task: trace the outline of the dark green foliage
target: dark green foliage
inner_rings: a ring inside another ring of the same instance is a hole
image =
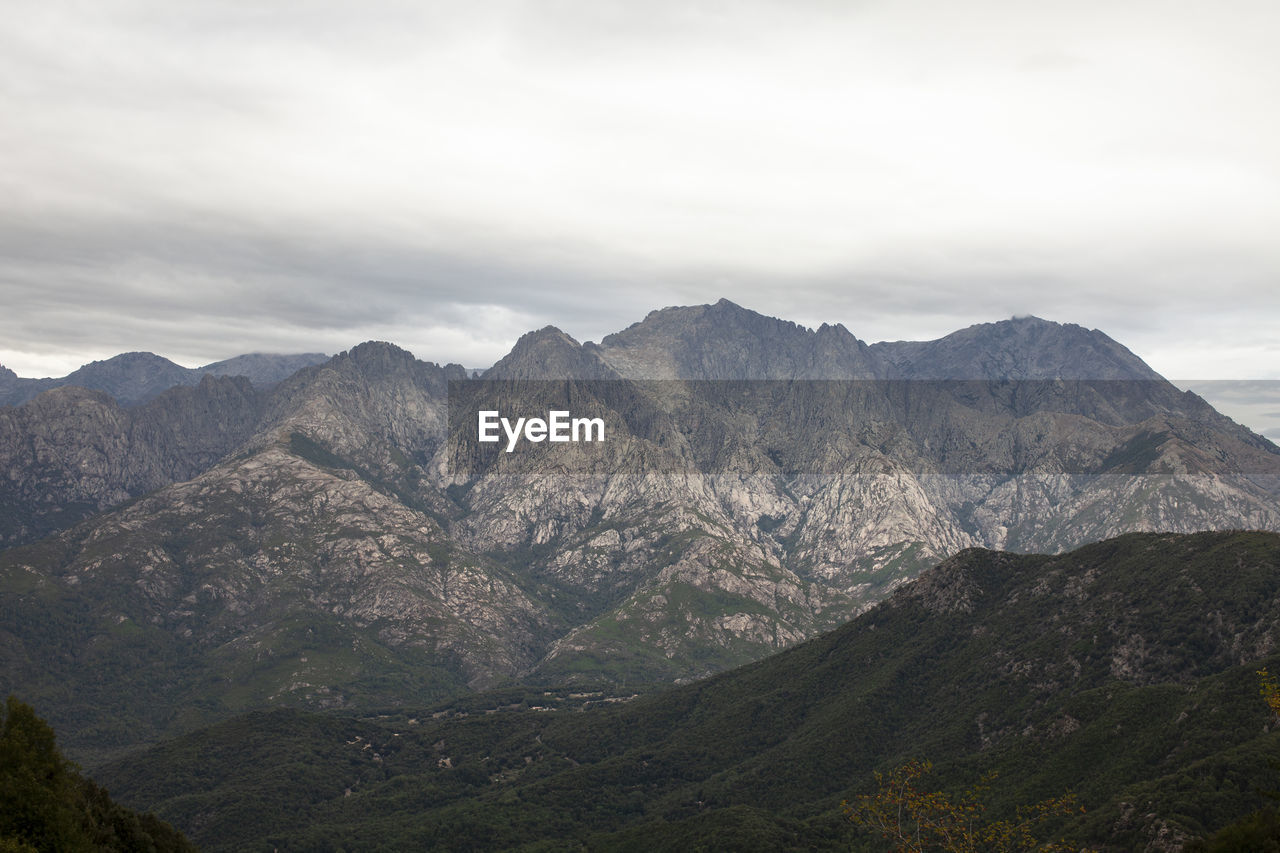
[[[358,470],[353,463],[336,455],[322,445],[302,433],[294,431],[290,433],[289,451],[294,454],[317,465],[330,468]]]
[[[1126,443],[1114,449],[1099,465],[1099,471],[1133,474],[1145,472],[1150,464],[1159,458],[1161,446],[1172,438],[1168,432],[1154,432],[1147,429],[1139,432]]]
[[[1249,816],[1220,830],[1207,839],[1185,847],[1186,853],[1280,853],[1280,817],[1273,808],[1256,812]]]
[[[0,734],[0,836],[21,841],[39,849],[90,850],[76,801],[77,780],[72,767],[57,750],[53,731],[29,707],[10,696],[6,703],[3,725]]]
[[[872,773],[921,756],[932,760],[939,789],[959,792],[991,770],[999,775],[987,801],[994,819],[1010,816],[1017,806],[1073,792],[1087,813],[1046,826],[1046,837],[1063,835],[1118,851],[1145,848],[1164,821],[1185,836],[1206,835],[1265,806],[1260,790],[1276,787],[1271,762],[1280,759],[1280,732],[1269,731],[1255,669],[1280,667],[1280,655],[1258,656],[1280,620],[1280,536],[1242,533],[1186,536],[1132,535],[1055,557],[968,552],[845,627],[759,663],[679,688],[579,711],[537,690],[515,688],[423,712],[350,719],[308,714],[252,715],[180,739],[102,769],[114,788],[183,826],[212,849],[567,849],[840,849],[879,842],[853,837],[838,803],[873,788]]]
[[[64,501],[52,507],[10,494],[0,493],[0,544],[7,546],[13,544],[36,540],[71,526],[97,512],[99,508],[90,501]]]
[[[114,803],[106,791],[91,780],[81,777],[75,766],[62,757],[56,746],[53,730],[37,716],[31,707],[10,696],[6,702],[3,721],[0,727],[0,851],[153,851],[186,851],[196,849],[174,829],[151,814],[139,815]]]
[[[756,808],[738,805],[707,811],[660,826],[648,825],[593,839],[591,848],[638,853],[684,853],[688,851],[771,851],[804,849],[815,840],[813,831],[796,820],[780,820],[774,815]]]

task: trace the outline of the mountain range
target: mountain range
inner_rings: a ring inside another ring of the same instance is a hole
[[[126,407],[145,402],[173,387],[198,384],[203,376],[244,376],[260,387],[278,382],[304,367],[325,362],[329,357],[320,353],[286,355],[257,353],[243,355],[195,368],[186,368],[150,352],[129,352],[85,365],[65,377],[34,379],[18,377],[13,371],[0,365],[0,406],[19,405],[50,389],[71,386],[104,392]]]
[[[929,566],[971,547],[1052,554],[1131,531],[1280,530],[1280,449],[1167,382],[1104,333],[1027,317],[972,327],[936,341],[865,344],[840,325],[809,329],[725,302],[664,309],[597,343],[580,343],[551,326],[528,334],[484,374],[423,362],[391,344],[369,342],[271,383],[209,374],[140,402],[67,385],[0,410],[0,537],[0,686],[39,706],[79,756],[100,758],[252,708],[275,705],[356,710],[433,701],[506,683],[628,686],[689,681],[766,656],[848,622]],[[560,408],[605,424],[603,443],[530,444],[511,452],[476,441],[477,411],[543,416]]]

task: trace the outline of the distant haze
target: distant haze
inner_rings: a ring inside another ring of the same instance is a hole
[[[391,340],[432,361],[490,365],[525,331],[552,323],[580,340],[598,339],[665,305],[732,301],[808,325],[841,322],[864,341],[934,338],[968,325],[1027,313],[1104,330],[1165,375],[1191,380],[1280,378],[1280,6],[1271,0],[1020,3],[1010,0],[867,2],[528,2],[320,3],[109,0],[85,5],[14,0],[0,32],[0,362],[24,376],[58,376],[123,351],[151,350],[190,367],[247,352],[338,352],[366,339]]]

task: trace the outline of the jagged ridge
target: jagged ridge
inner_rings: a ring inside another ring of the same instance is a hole
[[[94,735],[109,709],[86,702],[58,725],[86,732],[84,745],[146,737],[191,723],[172,713],[226,679],[241,680],[254,655],[363,648],[318,676],[292,663],[262,668],[252,690],[227,693],[208,715],[279,701],[353,707],[502,681],[691,680],[792,645],[860,613],[924,568],[969,546],[1058,551],[1129,530],[1280,527],[1280,457],[1275,448],[1157,377],[1089,381],[884,379],[896,368],[841,328],[806,329],[724,303],[664,311],[598,345],[580,344],[553,327],[529,334],[479,382],[458,366],[426,364],[389,343],[364,343],[265,392],[225,379],[171,392],[139,409],[123,410],[99,395],[64,390],[3,413],[13,423],[5,465],[26,495],[107,503],[162,486],[143,500],[26,549],[0,554],[6,616],[0,649],[17,685],[56,692],[79,670],[58,669],[25,613],[48,613],[43,596],[81,614],[74,645],[109,650],[113,665],[157,679],[175,659],[190,668],[182,689],[157,699],[155,718]],[[450,417],[451,386],[538,408],[563,399],[610,420],[609,444],[474,453],[474,419]],[[1100,365],[1127,364],[1103,335],[1036,321],[1014,321],[961,334],[965,348],[992,336],[990,365],[1046,366],[1018,350],[1062,337],[1098,348]],[[201,407],[216,388],[243,390],[242,410],[227,406],[228,429],[201,440]],[[174,459],[142,479],[117,459]],[[294,631],[309,620],[327,626],[312,646]],[[925,349],[902,361],[927,375]],[[742,363],[773,379],[734,378]],[[298,496],[293,502],[271,511],[269,495]],[[648,381],[677,368],[696,378]],[[1087,349],[1071,356],[1081,372],[1091,363]],[[62,456],[32,454],[42,442]]]

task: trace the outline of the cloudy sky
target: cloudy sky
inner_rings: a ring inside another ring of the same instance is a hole
[[[584,341],[624,327],[658,306],[730,300],[808,325],[840,321],[863,340],[930,339],[964,326],[1026,313],[1103,329],[1173,379],[1280,379],[1280,5],[1273,0],[1118,0],[1027,3],[1022,0],[793,0],[454,2],[252,0],[8,0],[0,51],[0,361],[24,376],[62,375],[84,362],[129,350],[150,350],[191,366],[250,351],[339,351],[366,339],[391,340],[430,360],[488,365],[524,331],[552,323]]]

